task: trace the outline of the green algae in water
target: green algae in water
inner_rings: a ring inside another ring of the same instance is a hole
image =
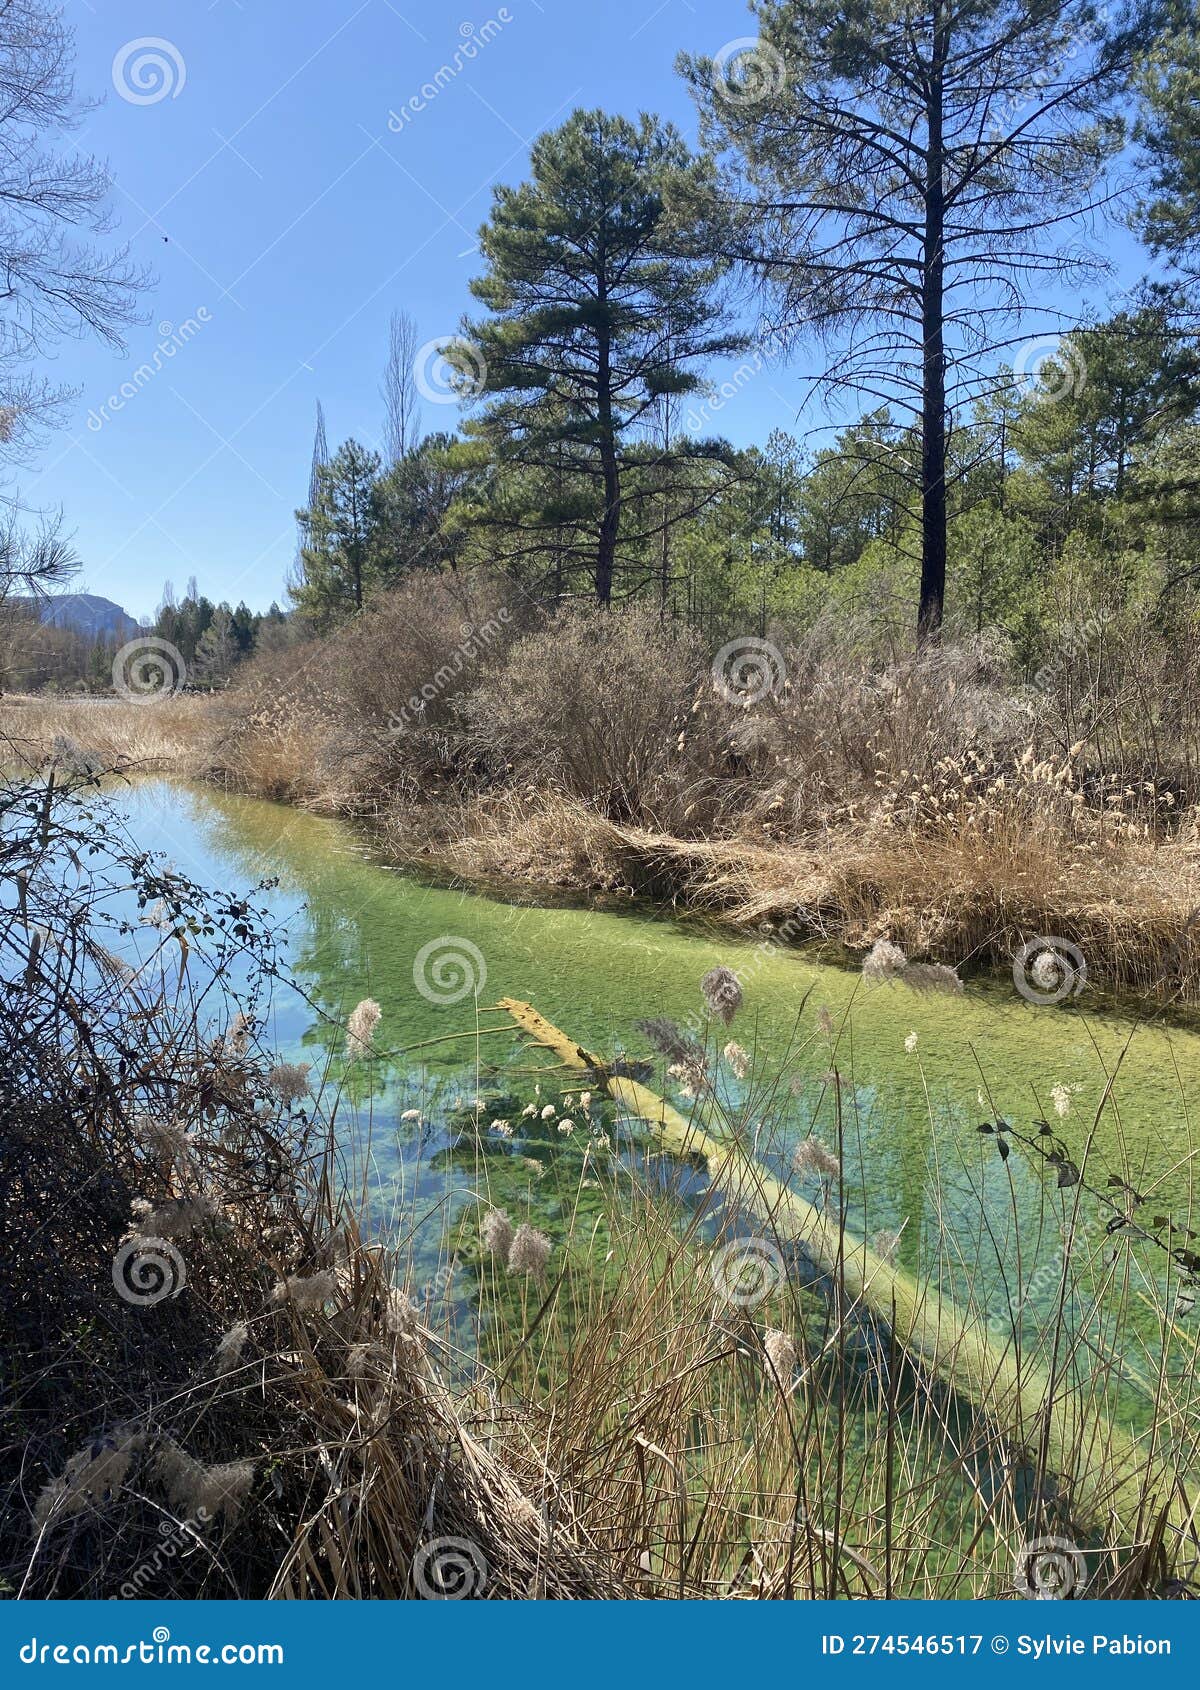
[[[899,1231],[901,1265],[1006,1317],[1013,1307],[1032,1328],[1054,1307],[1063,1204],[1042,1171],[1018,1151],[1005,1163],[975,1130],[982,1121],[1050,1119],[1062,1131],[1092,1186],[1123,1178],[1148,1200],[1143,1210],[1191,1226],[1193,1137],[1189,1103],[1200,1074],[1200,1034],[1113,1012],[1030,1005],[1004,980],[969,984],[962,997],[918,996],[901,986],[865,987],[858,975],[760,937],[708,932],[666,916],[533,905],[432,885],[379,863],[350,827],[266,802],[151,780],[119,798],[139,846],[164,852],[194,878],[232,891],[277,876],[270,898],[287,960],[311,1002],[281,989],[266,1038],[340,1085],[347,1158],[365,1177],[377,1221],[407,1230],[409,1218],[430,1206],[441,1234],[479,1200],[472,1169],[450,1150],[465,1105],[486,1123],[532,1092],[531,1057],[505,1034],[430,1043],[504,1018],[476,1011],[504,995],[526,999],[580,1042],[603,1053],[649,1054],[636,1023],[664,1016],[693,1026],[702,1012],[698,981],[718,963],[738,971],[746,1002],[731,1032],[710,1032],[710,1048],[733,1036],[754,1058],[746,1084],[721,1073],[728,1128],[777,1171],[787,1171],[794,1143],[812,1131],[843,1144],[843,1185],[852,1226]],[[382,1005],[378,1059],[346,1066],[341,1029],[352,1006],[369,995]],[[1147,1306],[1141,1332],[1153,1344],[1158,1322]],[[1144,1269],[1149,1289],[1163,1263],[1149,1255]],[[660,1061],[651,1083],[670,1092]],[[1154,1371],[1130,1357],[1130,1372]],[[819,1031],[823,1008],[834,1033]],[[1070,1109],[1059,1121],[1054,1095]]]

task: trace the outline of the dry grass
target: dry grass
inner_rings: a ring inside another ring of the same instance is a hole
[[[1144,630],[1129,630],[1127,669],[1087,664],[1072,645],[1038,691],[1012,685],[1000,653],[986,641],[913,659],[854,657],[818,634],[777,645],[788,681],[745,709],[718,693],[696,635],[638,609],[606,614],[574,609],[550,624],[512,610],[495,580],[413,582],[336,636],[252,666],[231,694],[142,705],[96,700],[4,701],[0,723],[46,750],[63,739],[106,761],[202,775],[250,793],[370,821],[399,860],[423,856],[468,879],[510,878],[591,895],[635,895],[698,908],[740,926],[769,921],[791,938],[821,936],[855,948],[889,935],[913,954],[953,963],[1007,966],[1025,939],[1045,933],[1082,947],[1094,985],[1167,999],[1200,997],[1197,794],[1191,706]]]
[[[3,867],[24,889],[0,932],[8,991],[0,1002],[0,1075],[6,1102],[0,1159],[0,1314],[13,1387],[0,1410],[0,1578],[27,1596],[524,1597],[768,1598],[1009,1595],[1030,1538],[1069,1534],[1087,1560],[1088,1595],[1169,1595],[1193,1576],[1193,1546],[1151,1518],[1113,1538],[1104,1513],[1074,1508],[1084,1472],[1043,1473],[1037,1423],[1014,1427],[1006,1393],[970,1411],[902,1356],[903,1338],[872,1321],[836,1271],[806,1290],[801,1249],[761,1214],[755,1234],[788,1269],[753,1300],[718,1295],[710,1224],[720,1216],[728,1244],[745,1233],[718,1173],[698,1198],[694,1175],[609,1149],[629,1124],[546,1068],[528,1145],[494,1135],[475,1117],[460,1122],[460,1147],[474,1145],[474,1192],[436,1270],[403,1232],[383,1248],[363,1235],[358,1192],[327,1125],[352,1107],[330,1076],[312,1099],[279,1082],[258,1039],[267,1014],[256,983],[278,978],[264,935],[248,931],[244,909],[214,920],[208,945],[257,961],[243,993],[210,1006],[171,986],[183,934],[206,926],[203,891],[120,849],[92,795],[82,824],[43,788],[8,794]],[[1114,1241],[1087,1185],[1047,1181],[1045,1227],[1087,1235],[1063,1266],[1058,1311],[1033,1338],[1026,1361],[1098,1428],[1078,1460],[1105,1469],[1104,1429],[1129,1356],[1145,1354],[1144,1296],[1159,1280],[1135,1261],[1148,1236],[1131,1225]],[[1151,1314],[1162,1361],[1148,1385],[1155,1430],[1138,1449],[1152,1495],[1167,1455],[1187,1483],[1200,1434],[1192,1341],[1164,1305]],[[506,1268],[479,1241],[482,1204],[531,1150],[558,1169],[554,1247]],[[65,888],[57,865],[100,844],[160,913],[149,958],[132,974],[95,947],[90,919],[107,894],[99,866]],[[707,1061],[699,1108],[744,1154],[768,1152],[783,1105],[779,1076],[751,1074],[744,1112],[722,1114]],[[131,1304],[113,1282],[113,1258],[135,1238],[146,1256],[174,1244],[187,1271],[178,1296]],[[430,1324],[426,1294],[454,1258],[471,1266],[477,1350],[462,1350],[462,1326]],[[838,1146],[856,1130],[842,1115],[816,1200],[842,1227]],[[569,1139],[540,1117],[548,1095],[579,1124]]]
[[[134,769],[196,775],[203,771],[212,727],[211,702],[204,698],[178,697],[142,702],[118,698],[4,695],[0,700],[0,740],[8,743],[22,758],[35,761],[53,753],[56,746],[74,748],[110,770]]]

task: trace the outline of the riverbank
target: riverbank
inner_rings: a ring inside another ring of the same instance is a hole
[[[1059,769],[1026,759],[956,805],[928,793],[922,814],[883,801],[873,817],[835,819],[812,829],[807,840],[773,839],[770,822],[723,837],[698,838],[615,819],[555,786],[473,793],[447,782],[425,793],[365,779],[363,745],[346,741],[339,779],[330,720],[322,715],[278,717],[248,694],[144,701],[84,698],[8,698],[0,701],[0,731],[30,759],[84,757],[110,768],[166,772],[357,821],[367,827],[379,852],[399,865],[420,865],[474,884],[504,882],[606,902],[636,897],[789,943],[820,938],[858,952],[887,937],[911,955],[963,969],[1005,969],[1035,936],[1078,947],[1093,987],[1163,1003],[1200,1001],[1200,851],[1194,819],[1184,817],[1165,832],[1123,815],[1118,805],[1088,806]]]
[[[1110,1531],[1118,1486],[1149,1497],[1164,1480],[1163,1425],[1179,1471],[1195,1471],[1191,1342],[1156,1210],[1191,1212],[1186,1094],[1195,1063],[1193,1036],[1059,1018],[993,992],[921,999],[749,942],[616,914],[525,909],[411,881],[357,849],[352,827],[244,797],[149,780],[107,797],[72,775],[62,746],[58,771],[85,801],[59,804],[76,873],[9,864],[29,886],[29,933],[58,933],[81,874],[104,886],[105,814],[117,859],[139,967],[131,994],[73,984],[66,1002],[104,1028],[114,1059],[93,1074],[101,1109],[79,1109],[77,1049],[58,1027],[44,1049],[54,1105],[25,1137],[43,1170],[27,1187],[89,1191],[80,1156],[104,1167],[103,1200],[16,1204],[3,1307],[24,1310],[34,1242],[39,1319],[19,1373],[49,1381],[9,1439],[3,1576],[32,1593],[429,1596],[426,1547],[457,1540],[444,1570],[484,1597],[573,1594],[732,1599],[854,1595],[1003,1596],[1034,1580],[1023,1546],[1049,1536],[1077,1543],[1090,1594],[1160,1593],[1188,1574],[1188,1540],[1169,1538],[1165,1579],[1157,1557],[1158,1509]],[[885,1293],[893,1331],[872,1326],[865,1307],[906,1277],[952,1295],[1007,1358],[950,1400],[901,1355],[919,1333]],[[739,1204],[723,1151],[700,1178],[681,1135],[647,1161],[635,1087],[600,1073],[616,1052],[655,1072],[734,1151],[763,1160]],[[527,1048],[442,968],[414,971],[437,939],[490,976],[481,1004],[524,984],[597,1059],[574,1071]],[[187,1273],[179,1296],[126,1307],[113,1282],[112,1256],[161,1228]],[[273,983],[265,998],[223,956],[202,902],[167,860],[219,891],[214,913],[242,957],[278,931],[288,951],[260,957]],[[742,1008],[699,1024],[704,1064],[683,1032],[704,976],[719,959],[746,981]],[[23,1062],[20,980],[59,1001],[53,959],[73,949],[32,943],[10,975],[12,1063]],[[1149,1193],[1146,1226],[1105,1227],[1112,1167]],[[822,1217],[836,1290],[815,1286],[795,1217]],[[1060,1123],[1049,1154],[1080,1159],[1074,1183],[1019,1126],[1035,1106]],[[1087,1434],[1064,1440],[1065,1461],[1039,1455],[1049,1412],[1086,1416]],[[45,849],[41,791],[10,813],[34,858]],[[1003,1157],[977,1131],[980,1080],[1009,1135]],[[79,1366],[78,1326],[51,1299],[87,1295],[88,1366]],[[694,1064],[687,1077],[640,1059],[656,1038]],[[195,1554],[155,1555],[164,1507]],[[870,1293],[853,1275],[853,1238],[871,1239]],[[182,1505],[203,1483],[211,1520],[194,1520]],[[172,923],[152,913],[162,896],[185,900]]]

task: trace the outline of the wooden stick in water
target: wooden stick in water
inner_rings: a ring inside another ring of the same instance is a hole
[[[911,1356],[983,1412],[1019,1451],[1042,1452],[1048,1472],[1070,1483],[1069,1507],[1076,1518],[1102,1529],[1107,1542],[1136,1543],[1151,1537],[1162,1521],[1197,1545],[1195,1488],[1156,1453],[1152,1433],[1141,1439],[1085,1407],[1076,1391],[994,1339],[981,1315],[967,1311],[884,1258],[737,1148],[724,1144],[641,1083],[613,1073],[602,1059],[587,1051],[522,1000],[502,999],[499,1005],[536,1044],[553,1052],[566,1067],[591,1074],[598,1088],[648,1126],[672,1154],[703,1159],[712,1179],[738,1207],[754,1215],[779,1237],[798,1241],[814,1263],[836,1281],[847,1302],[858,1302],[889,1327]]]

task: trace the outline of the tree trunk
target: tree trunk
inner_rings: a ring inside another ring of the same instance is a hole
[[[600,522],[595,577],[595,590],[598,603],[606,606],[611,602],[616,548],[621,513],[621,490],[611,386],[611,344],[608,324],[603,323],[599,338],[597,368],[597,396],[600,431],[600,452],[604,490],[604,506]],[[598,298],[602,310],[607,309],[607,290],[602,274],[598,281]]]
[[[961,1310],[947,1294],[883,1258],[848,1230],[843,1216],[814,1207],[733,1143],[710,1130],[715,1109],[706,1116],[702,1103],[686,1116],[646,1087],[617,1073],[521,1000],[502,998],[498,1005],[537,1046],[553,1052],[564,1068],[592,1076],[623,1113],[646,1122],[658,1144],[674,1157],[704,1160],[712,1186],[722,1192],[726,1212],[754,1215],[770,1240],[801,1240],[804,1253],[830,1279],[844,1306],[860,1305],[876,1313],[918,1366],[942,1379],[1004,1432],[1039,1427],[1038,1454],[1049,1474],[1068,1479],[1082,1521],[1117,1521],[1117,1530],[1134,1530],[1150,1516],[1169,1522],[1165,1530],[1185,1536],[1195,1527],[1187,1499],[1195,1492],[1194,1476],[1169,1464],[1144,1474],[1145,1460],[1127,1429],[1107,1419],[1089,1395],[1052,1381],[1038,1359],[1023,1357],[971,1307]]]
[[[604,481],[604,508],[599,529],[595,584],[597,601],[604,606],[611,603],[616,546],[619,529],[621,504],[620,479],[615,450],[610,439],[606,439],[600,447]]]
[[[918,644],[940,638],[945,590],[947,538],[944,312],[944,218],[943,69],[948,49],[948,29],[941,5],[935,7],[934,45],[929,88],[925,202],[924,270],[922,280],[923,332],[922,421],[922,563],[918,625]]]

